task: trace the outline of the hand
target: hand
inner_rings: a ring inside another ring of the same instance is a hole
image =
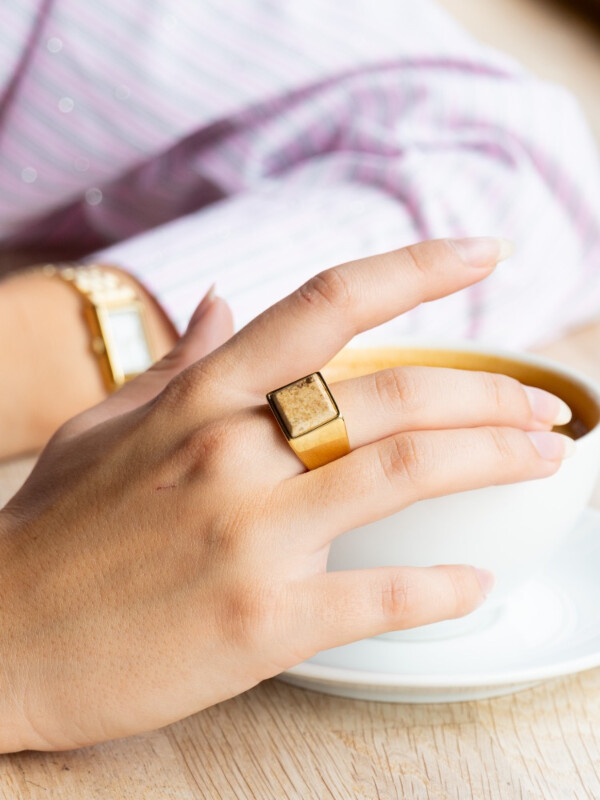
[[[421,498],[488,485],[545,477],[559,469],[567,438],[546,430],[561,412],[559,399],[505,377],[449,370],[400,368],[337,384],[333,390],[347,421],[353,453],[307,474],[288,447],[264,402],[266,392],[322,367],[353,335],[420,303],[455,291],[488,276],[501,252],[497,240],[430,242],[326,271],[271,308],[209,356],[195,362],[197,332],[194,324],[163,362],[96,407],[67,423],[48,445],[30,479],[0,515],[3,601],[0,610],[2,750],[74,748],[159,727],[239,693],[322,650],[372,635],[466,614],[482,603],[492,578],[472,566],[404,567],[325,573],[329,544],[339,533],[396,511]]]
[[[74,290],[63,281],[31,270],[10,275],[0,282],[0,370],[3,380],[0,396],[0,459],[6,459],[22,453],[40,450],[59,426],[74,415],[102,400],[107,395],[97,362],[90,349],[90,333],[83,319],[81,299]],[[155,350],[161,357],[171,349],[177,338],[173,327],[154,300],[134,278],[121,270],[117,270],[122,282],[134,285],[145,308],[149,334]],[[203,322],[204,336],[221,343],[233,333],[230,313],[221,302],[216,304]],[[210,349],[200,349],[198,358],[208,353]]]

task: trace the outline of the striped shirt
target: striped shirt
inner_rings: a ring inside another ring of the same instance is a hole
[[[2,0],[0,11],[0,243],[42,246],[76,242],[139,276],[182,328],[210,282],[230,301],[239,326],[321,268],[430,237],[495,234],[515,240],[518,253],[483,284],[414,311],[365,336],[380,342],[408,334],[479,339],[508,346],[526,346],[600,312],[600,170],[594,145],[578,106],[565,90],[533,78],[510,59],[475,41],[430,0],[84,0]]]

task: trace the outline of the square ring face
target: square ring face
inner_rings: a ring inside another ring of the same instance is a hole
[[[267,398],[282,425],[287,436],[291,439],[297,438],[339,417],[339,411],[331,395],[325,382],[319,373],[314,373],[279,389],[269,394]]]

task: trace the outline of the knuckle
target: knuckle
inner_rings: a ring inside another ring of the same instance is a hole
[[[404,434],[392,438],[380,448],[381,471],[390,485],[395,488],[402,487],[403,492],[411,488],[417,493],[426,467],[426,456],[421,445],[417,442],[416,437],[411,434]]]
[[[428,250],[422,246],[409,245],[404,250],[405,256],[409,262],[409,266],[413,268],[423,278],[427,281],[431,278],[431,266],[430,261],[427,257]]]
[[[157,397],[155,403],[157,409],[164,410],[168,413],[172,413],[188,403],[192,392],[192,380],[189,370],[183,370],[172,378],[163,390]]]
[[[198,395],[206,390],[207,386],[215,383],[215,376],[208,360],[203,359],[193,364],[174,375],[156,399],[155,404],[158,408],[169,413],[183,410],[185,413],[189,408],[190,404],[196,404],[198,400]],[[165,364],[163,369],[169,369],[169,365]]]
[[[94,427],[96,423],[95,420],[94,408],[82,412],[64,422],[54,431],[47,444],[55,445],[66,441],[80,435],[89,429]],[[102,402],[105,403],[113,401],[116,395]]]
[[[267,635],[269,626],[273,618],[273,609],[277,608],[278,598],[274,596],[274,592],[263,586],[250,584],[246,579],[231,587],[223,593],[221,605],[221,627],[227,639],[246,650],[260,648]]]
[[[400,408],[405,412],[415,411],[419,406],[419,394],[413,370],[406,368],[388,368],[376,373],[374,377],[375,392],[379,402],[385,412],[397,412]]]
[[[70,438],[80,432],[82,425],[81,415],[73,417],[65,422],[55,431],[50,440],[50,442],[55,443]]]
[[[298,290],[299,298],[304,304],[315,307],[338,311],[347,309],[353,302],[353,293],[351,285],[343,269],[339,267],[333,267],[314,276]]]
[[[499,459],[503,461],[514,458],[515,454],[514,442],[509,429],[494,427],[489,427],[484,429],[487,436],[488,442],[492,450]]]
[[[501,376],[490,373],[485,373],[483,379],[483,383],[487,401],[490,403],[494,411],[501,411],[504,405],[505,397],[505,382],[503,381]]]
[[[196,470],[208,475],[216,477],[220,476],[225,472],[230,472],[232,463],[235,463],[236,454],[239,449],[239,442],[236,430],[237,426],[231,418],[227,420],[212,422],[188,433],[179,447],[179,455],[185,463],[193,465]]]
[[[390,623],[390,627],[400,626],[405,618],[412,616],[419,607],[419,602],[417,586],[404,574],[395,573],[390,576],[381,591],[381,609],[384,620]]]
[[[473,610],[473,595],[471,589],[472,584],[468,579],[464,569],[446,568],[446,574],[448,582],[448,617],[461,617]]]

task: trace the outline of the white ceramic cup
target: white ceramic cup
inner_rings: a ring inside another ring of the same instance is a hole
[[[346,533],[334,541],[329,555],[328,570],[339,570],[398,565],[470,564],[491,570],[496,576],[496,586],[483,606],[467,617],[385,635],[400,640],[427,639],[458,635],[488,624],[498,614],[510,593],[538,571],[547,559],[567,537],[589,501],[600,467],[600,395],[598,387],[587,378],[568,368],[535,355],[480,348],[466,343],[452,348],[411,346],[343,350],[323,371],[335,395],[334,382],[397,365],[439,366],[479,370],[508,374],[526,384],[549,390],[562,398],[573,410],[573,422],[561,430],[576,439],[576,453],[562,464],[558,472],[549,478],[507,485],[488,487],[421,501],[389,517]]]

